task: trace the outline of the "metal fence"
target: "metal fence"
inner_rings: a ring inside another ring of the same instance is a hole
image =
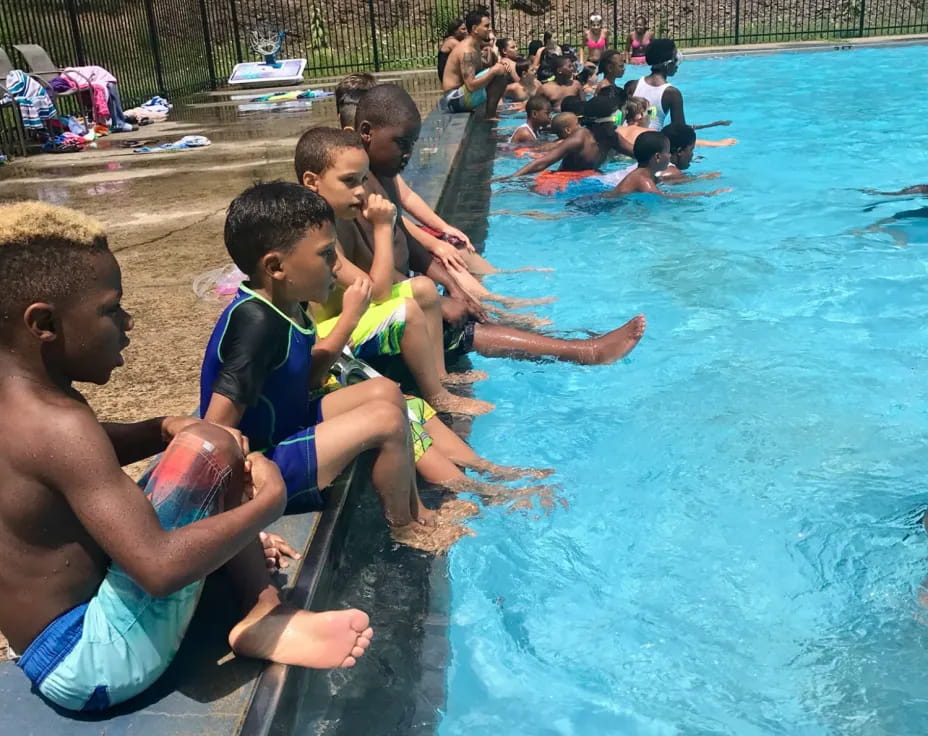
[[[58,65],[100,64],[117,75],[123,95],[131,105],[155,93],[178,96],[221,86],[236,62],[255,59],[248,37],[258,24],[287,30],[281,57],[306,57],[311,76],[338,75],[353,70],[383,71],[433,66],[441,34],[450,20],[462,16],[466,6],[462,0],[0,0],[0,45],[9,52],[15,64],[22,63],[12,45],[22,42],[44,45]],[[637,15],[645,15],[656,35],[673,37],[684,47],[814,39],[831,39],[928,32],[928,0],[489,0],[483,3],[499,36],[513,37],[523,48],[550,29],[561,42],[579,46],[591,12],[602,14],[611,46],[621,47]]]

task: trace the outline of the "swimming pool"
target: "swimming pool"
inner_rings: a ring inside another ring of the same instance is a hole
[[[660,201],[632,197],[606,214],[547,221],[492,215],[485,250],[496,266],[547,265],[556,273],[493,276],[492,290],[516,296],[557,295],[557,303],[534,309],[564,330],[605,331],[643,310],[649,330],[630,358],[614,366],[593,367],[472,358],[490,377],[476,393],[499,408],[475,422],[471,443],[496,462],[555,466],[569,510],[523,515],[491,506],[472,525],[477,534],[451,550],[450,659],[442,734],[923,734],[928,697],[928,628],[916,621],[918,587],[928,572],[928,544],[916,521],[925,505],[928,341],[928,219],[903,218],[898,225],[905,247],[887,232],[858,232],[895,213],[928,205],[928,201],[890,201],[855,191],[863,187],[897,189],[927,179],[928,136],[923,107],[907,98],[928,86],[928,47],[688,60],[675,80],[684,93],[690,123],[732,118],[732,127],[703,131],[702,137],[736,136],[741,144],[729,149],[698,149],[692,173],[719,169],[723,178],[686,188],[734,187],[732,193],[711,199]],[[490,210],[563,212],[571,193],[544,199],[506,183],[495,185]],[[500,157],[494,174],[513,172],[523,161]],[[892,81],[901,74],[906,80],[895,94]]]

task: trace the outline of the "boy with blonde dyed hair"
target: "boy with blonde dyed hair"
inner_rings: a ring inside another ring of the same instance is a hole
[[[175,655],[195,609],[205,576],[223,566],[230,575],[242,602],[244,616],[228,635],[236,654],[307,667],[350,667],[371,643],[368,616],[359,610],[313,613],[284,606],[266,570],[259,532],[282,514],[287,494],[278,468],[263,456],[251,453],[238,432],[187,417],[161,417],[129,424],[101,423],[73,383],[107,384],[113,370],[121,365],[134,320],[122,307],[121,273],[100,223],[66,208],[29,202],[0,206],[0,270],[5,286],[0,295],[0,466],[5,481],[0,499],[0,587],[0,628],[21,656],[18,663],[39,693],[58,706],[74,711],[102,710],[140,694],[162,674]],[[142,490],[119,467],[164,451],[164,455]]]

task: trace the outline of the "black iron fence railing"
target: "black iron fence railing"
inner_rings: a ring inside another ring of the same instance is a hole
[[[45,47],[58,65],[100,64],[116,74],[128,105],[158,93],[174,97],[221,86],[236,62],[257,59],[250,46],[250,34],[258,25],[287,30],[280,56],[307,58],[309,76],[339,75],[354,70],[385,71],[432,66],[444,28],[466,8],[463,0],[0,0],[0,43],[17,66],[23,63],[13,45],[33,42]],[[683,47],[820,39],[833,39],[928,32],[928,0],[629,0],[487,0],[484,4],[499,37],[513,37],[522,48],[549,29],[563,43],[580,46],[591,13],[602,15],[610,47],[622,48],[637,15],[645,15],[655,35],[673,37]]]

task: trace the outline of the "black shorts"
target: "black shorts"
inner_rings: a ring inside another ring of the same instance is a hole
[[[452,326],[448,322],[443,323],[443,340],[445,353],[464,354],[473,350],[475,322],[471,320],[459,327]]]

